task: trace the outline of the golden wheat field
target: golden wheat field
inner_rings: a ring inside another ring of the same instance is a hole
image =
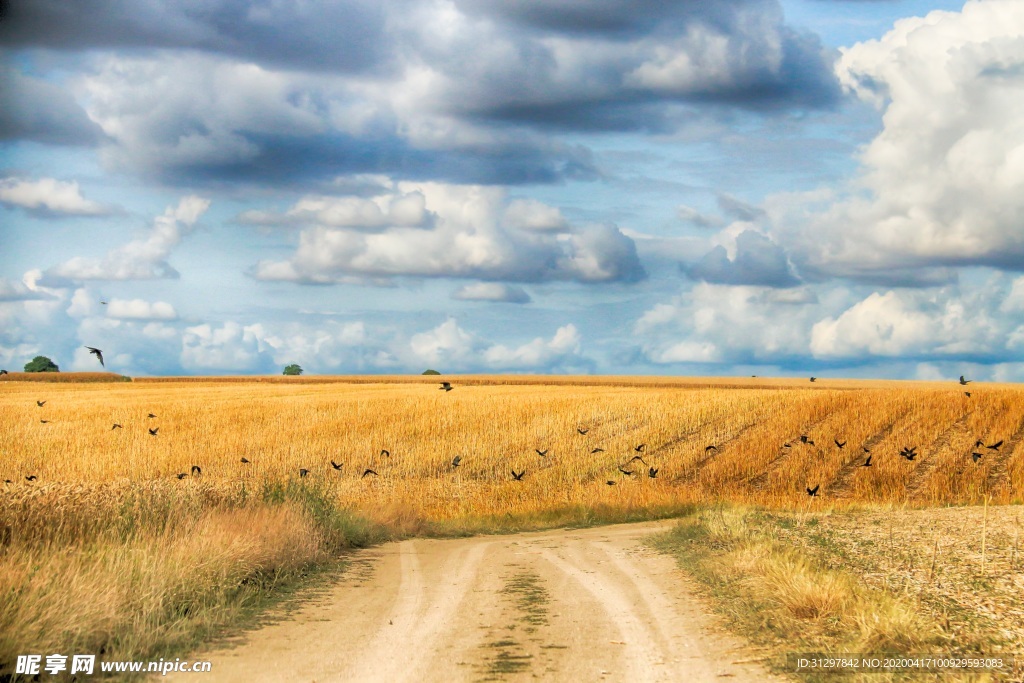
[[[972,385],[970,398],[956,385],[889,382],[641,378],[457,377],[448,393],[428,378],[255,378],[68,381],[71,376],[24,382],[0,380],[0,428],[2,436],[0,507],[0,677],[19,654],[30,652],[100,652],[111,658],[177,657],[326,564],[347,548],[410,535],[500,531],[670,516],[711,501],[733,501],[808,512],[864,505],[890,507],[1019,502],[1024,496],[1024,391],[1014,386]],[[913,461],[898,453],[917,446]],[[862,468],[868,448],[873,466]]]
[[[956,384],[861,382],[816,383],[752,379],[726,382],[630,379],[580,381],[479,377],[454,380],[453,392],[438,391],[437,382],[415,379],[378,382],[171,380],[105,384],[0,384],[0,421],[4,426],[3,477],[8,491],[168,480],[178,487],[230,488],[298,478],[300,469],[310,470],[303,482],[324,487],[347,507],[373,517],[397,505],[412,514],[430,519],[527,513],[579,504],[634,508],[723,498],[768,505],[879,503],[922,505],[1020,501],[1024,493],[1024,390],[1008,385],[972,385],[970,398]],[[904,447],[918,447],[913,461],[898,455]],[[810,502],[805,489],[820,486],[818,499]],[[870,451],[873,465],[864,468],[865,449]],[[527,473],[514,482],[512,471]]]

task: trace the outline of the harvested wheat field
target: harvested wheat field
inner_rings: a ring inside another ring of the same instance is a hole
[[[0,417],[4,445],[0,510],[0,639],[0,668],[25,651],[102,652],[111,657],[176,657],[199,646],[224,623],[234,623],[348,548],[415,536],[500,532],[669,517],[719,500],[807,513],[831,510],[1021,502],[1024,494],[1024,391],[1012,385],[971,385],[971,397],[957,384],[746,379],[453,377],[451,392],[429,378],[297,378],[154,379],[107,383],[5,381],[0,387]]]

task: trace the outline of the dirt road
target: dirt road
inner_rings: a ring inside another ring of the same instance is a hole
[[[487,680],[618,681],[776,681],[757,664],[758,654],[721,630],[672,559],[642,546],[642,538],[670,526],[671,521],[452,540],[411,540],[357,552],[351,569],[323,597],[219,650],[194,655],[212,662],[214,680],[227,682],[330,681],[476,681]],[[180,674],[170,680],[194,680],[194,675]]]

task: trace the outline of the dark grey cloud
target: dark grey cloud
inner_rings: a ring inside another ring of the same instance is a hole
[[[29,2],[10,2],[0,27],[0,45],[11,48],[42,47],[58,50],[179,48],[206,51],[264,63],[316,71],[355,72],[379,68],[390,60],[389,42],[384,32],[385,5],[373,0],[347,0],[343,3],[319,0],[195,0],[179,3],[166,3],[153,0],[91,0],[87,2],[68,2],[64,0],[33,0]]]
[[[713,248],[699,261],[684,270],[690,278],[717,284],[742,285],[754,285],[783,288],[796,286],[801,283],[792,273],[784,250],[767,236],[752,230],[745,230],[737,236],[735,258],[730,261],[726,248],[720,245]]]
[[[102,130],[91,120],[66,89],[54,83],[23,75],[12,68],[0,63],[0,91],[4,103],[0,108],[0,141],[23,139],[50,144],[92,146],[103,138]]]

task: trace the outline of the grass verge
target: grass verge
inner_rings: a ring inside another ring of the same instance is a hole
[[[785,657],[791,653],[854,653],[895,655],[934,654],[973,656],[1005,652],[1006,642],[993,632],[955,628],[942,606],[905,592],[896,591],[870,583],[848,562],[847,549],[830,534],[818,534],[819,518],[795,513],[768,512],[748,507],[720,505],[690,514],[672,531],[655,539],[656,548],[674,555],[682,566],[696,579],[715,610],[724,616],[730,628],[773,653],[766,663],[775,670],[805,681],[835,681],[835,675],[811,672],[796,673]],[[921,672],[843,674],[844,682],[921,680]],[[945,673],[933,680],[954,681],[1015,680],[991,673],[957,674]]]

